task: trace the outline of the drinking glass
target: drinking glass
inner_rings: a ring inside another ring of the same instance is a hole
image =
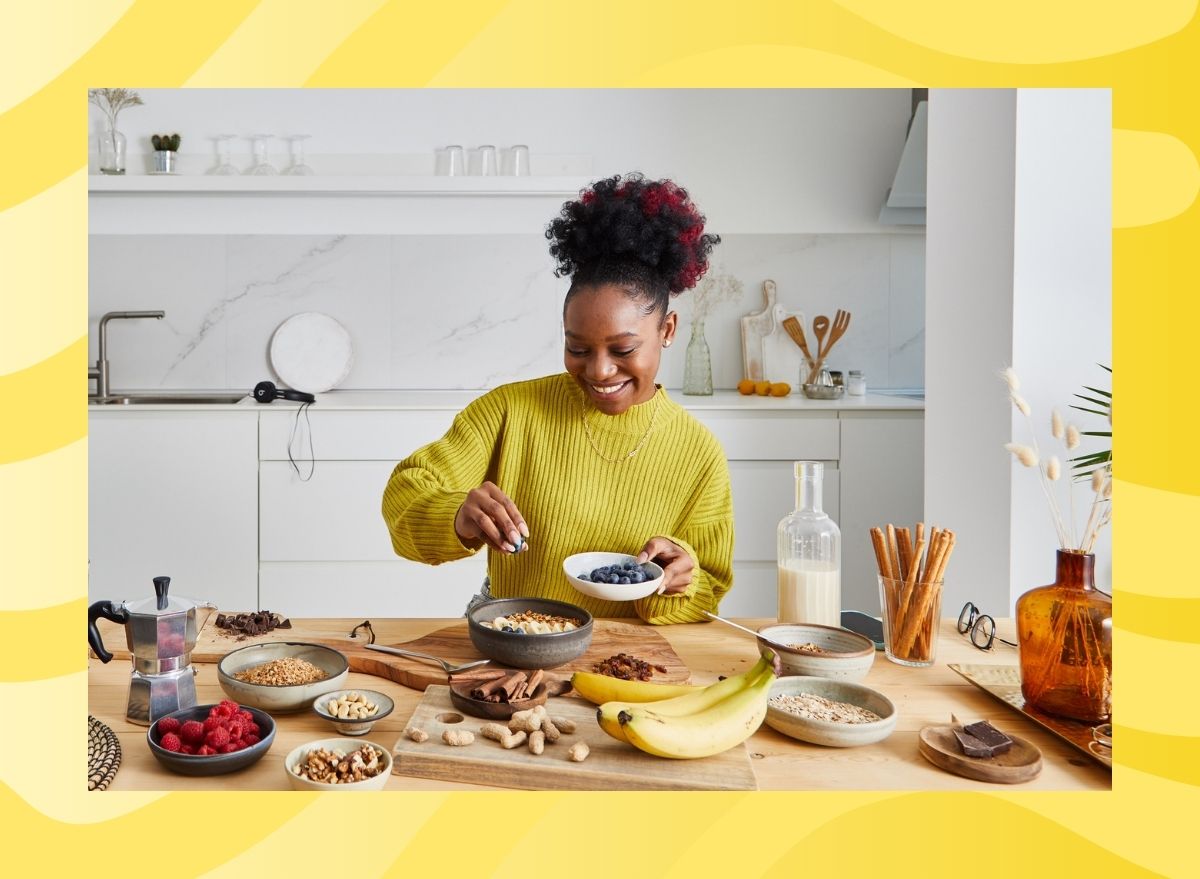
[[[931,666],[935,658],[943,583],[930,581],[909,584],[904,581],[879,576],[880,601],[884,626],[885,654],[889,660],[900,665],[915,667]]]
[[[292,163],[285,171],[285,175],[302,176],[310,176],[316,173],[305,161],[304,141],[312,136],[307,134],[291,135],[286,139],[289,140]]]
[[[511,176],[529,176],[530,172],[530,166],[529,147],[526,145],[513,145],[509,151],[508,168],[508,174]]]
[[[491,145],[481,145],[477,150],[477,174],[480,176],[492,176],[497,173],[496,150],[495,146]]]
[[[207,172],[211,175],[228,176],[236,175],[240,173],[230,161],[230,147],[235,135],[231,134],[222,134],[214,137],[218,159],[218,164]]]
[[[255,176],[273,176],[278,174],[277,169],[269,162],[268,151],[268,145],[273,136],[269,134],[257,134],[252,137],[254,164],[245,174]]]
[[[466,172],[464,150],[461,145],[450,145],[444,148],[439,165],[438,174],[442,176],[460,176]]]

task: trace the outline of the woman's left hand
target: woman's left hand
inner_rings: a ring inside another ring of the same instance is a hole
[[[691,583],[694,567],[691,557],[682,547],[664,537],[652,537],[644,546],[637,558],[639,564],[649,561],[653,561],[663,567],[664,571],[663,581],[657,594],[679,594],[685,592]]]

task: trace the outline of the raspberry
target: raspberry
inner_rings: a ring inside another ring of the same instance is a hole
[[[229,718],[235,713],[236,709],[234,706],[223,702],[215,707],[213,710],[213,714],[222,718]]]
[[[196,753],[200,756],[210,756],[219,752],[207,745],[201,745]]]
[[[218,728],[209,732],[205,738],[205,744],[217,750],[224,745],[229,743],[230,739],[228,731],[222,728]]]
[[[241,709],[236,713],[236,717],[241,720],[244,726],[255,722],[253,714],[249,711],[245,709]]]
[[[206,732],[202,723],[198,721],[188,721],[182,725],[179,734],[183,742],[195,745],[201,742]]]
[[[238,751],[241,745],[230,742],[218,748],[220,753],[232,753]]]
[[[256,736],[261,736],[261,729],[257,723],[251,722],[250,724],[244,727],[244,733],[252,734]]]
[[[230,707],[235,711],[240,708],[239,704],[235,701],[230,699],[223,699],[218,705],[226,705]]]
[[[181,727],[181,723],[177,718],[171,717],[165,717],[158,721],[157,729],[162,736],[168,733],[178,733]]]
[[[204,734],[207,734],[221,727],[221,718],[215,715],[210,714],[203,723]]]
[[[196,751],[195,747],[189,744],[183,744],[180,749],[180,753],[187,755],[195,755]]]
[[[160,746],[164,749],[171,752],[180,752],[182,748],[182,742],[179,736],[173,732],[168,732],[160,739]]]
[[[240,721],[234,720],[229,722],[227,729],[230,735],[230,739],[235,741],[243,737],[244,729],[243,725]]]
[[[242,740],[247,748],[254,745],[261,741],[260,737],[256,734],[245,734]]]

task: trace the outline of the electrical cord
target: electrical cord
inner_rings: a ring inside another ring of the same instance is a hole
[[[315,472],[315,455],[313,449],[311,425],[308,414],[311,403],[302,403],[297,409],[294,423],[287,447],[289,463],[301,481],[306,482],[310,480]],[[302,413],[305,419],[308,438],[310,468],[307,476],[303,475],[293,453],[293,445],[299,425],[299,421]]]

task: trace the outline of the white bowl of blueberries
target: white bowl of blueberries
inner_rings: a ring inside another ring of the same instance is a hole
[[[643,598],[657,591],[662,584],[664,571],[660,566],[652,562],[638,564],[634,556],[622,553],[608,552],[588,552],[570,556],[563,562],[563,570],[568,579],[577,590],[588,596],[602,600],[625,601]]]

